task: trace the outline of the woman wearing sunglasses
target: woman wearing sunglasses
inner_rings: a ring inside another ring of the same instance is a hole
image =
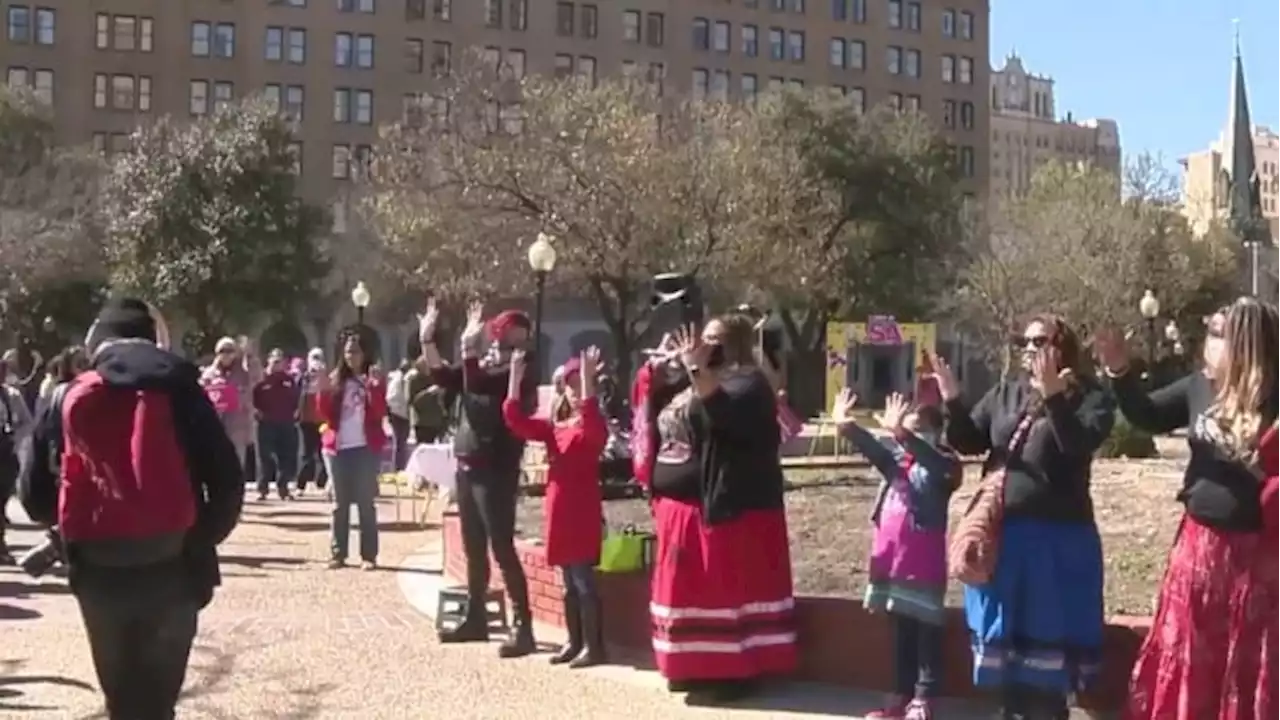
[[[1021,371],[995,387],[974,405],[966,405],[948,365],[939,358],[931,358],[938,392],[945,402],[947,443],[962,455],[986,455],[984,474],[1003,469],[1002,495],[1003,511],[992,531],[999,539],[997,557],[984,582],[965,584],[965,611],[973,646],[974,685],[1001,693],[1002,717],[1024,720],[1066,720],[1069,694],[1082,690],[1096,674],[1103,640],[1103,555],[1090,495],[1091,465],[1095,451],[1109,435],[1114,421],[1113,404],[1095,378],[1075,332],[1059,317],[1046,315],[1033,319],[1013,341],[1021,359]]]
[[[1202,370],[1147,395],[1131,367],[1123,335],[1114,329],[1100,334],[1096,346],[1123,414],[1136,426],[1157,435],[1186,427],[1190,454],[1179,499],[1187,508],[1170,555],[1155,617],[1132,674],[1126,718],[1130,720],[1258,720],[1277,717],[1277,560],[1276,509],[1277,309],[1255,298],[1242,298],[1215,313],[1208,322]]]

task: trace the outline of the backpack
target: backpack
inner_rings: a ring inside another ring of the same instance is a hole
[[[166,390],[125,388],[107,385],[95,370],[81,374],[61,398],[60,414],[63,446],[57,516],[59,531],[69,544],[82,543],[109,550],[105,564],[127,565],[152,563],[181,553],[186,532],[194,526],[197,516],[197,500],[184,449],[178,434],[172,397]]]
[[[401,417],[407,417],[409,413],[410,400],[408,392],[408,373],[396,371],[387,384],[387,393],[386,398],[389,412]]]

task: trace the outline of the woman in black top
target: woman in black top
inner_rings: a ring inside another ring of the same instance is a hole
[[[1262,500],[1267,476],[1275,474],[1276,450],[1273,431],[1269,447],[1260,447],[1260,441],[1275,424],[1277,413],[1277,312],[1274,306],[1252,298],[1242,298],[1210,317],[1204,351],[1204,369],[1148,395],[1130,365],[1123,337],[1115,330],[1101,334],[1096,345],[1122,412],[1133,425],[1155,434],[1186,427],[1190,454],[1179,499],[1187,508],[1169,560],[1156,615],[1132,674],[1127,717],[1131,720],[1258,720],[1277,717],[1277,549],[1275,508],[1264,511]]]
[[[754,332],[749,317],[733,315],[708,321],[700,339],[689,332],[663,356],[643,369],[636,378],[633,453],[638,478],[651,491],[657,546],[651,586],[652,641],[657,665],[673,691],[689,691],[691,703],[728,702],[754,691],[758,678],[791,673],[797,662],[794,606],[774,392],[753,361]]]
[[[965,586],[965,611],[972,636],[975,686],[997,688],[1002,694],[1004,717],[1043,720],[1067,718],[1067,695],[1080,689],[1097,673],[1103,626],[1103,570],[1101,545],[1090,495],[1091,463],[1096,450],[1109,434],[1115,417],[1111,402],[1092,375],[1092,365],[1083,354],[1077,336],[1059,317],[1043,316],[1031,321],[1014,343],[1021,352],[1023,372],[998,384],[970,409],[960,397],[954,377],[943,361],[934,360],[935,374],[948,416],[946,436],[952,448],[966,455],[987,454],[984,472],[999,465],[1007,468],[999,556],[993,577],[985,585]],[[1010,454],[1011,439],[1020,425],[1025,425],[1020,449]]]

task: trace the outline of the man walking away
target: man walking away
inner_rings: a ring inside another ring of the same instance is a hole
[[[421,358],[409,372],[408,389],[410,397],[410,417],[416,442],[420,444],[431,444],[436,442],[444,435],[448,422],[445,400],[445,391],[442,386],[434,384]]]
[[[110,720],[172,720],[182,686],[200,610],[208,604],[220,579],[216,549],[237,524],[244,499],[241,460],[199,382],[199,372],[193,364],[156,345],[157,317],[144,301],[123,298],[106,305],[97,322],[104,341],[91,349],[91,368],[72,382],[41,418],[25,451],[19,494],[32,520],[58,529],[71,590],[79,603],[95,668]],[[49,460],[61,456],[60,466]]]
[[[13,565],[14,559],[7,547],[5,536],[8,523],[6,508],[17,483],[20,465],[18,451],[21,442],[31,430],[33,421],[20,390],[4,382],[8,363],[0,362],[0,565]]]
[[[404,469],[408,459],[408,439],[411,426],[410,419],[410,396],[408,388],[411,365],[408,359],[404,359],[398,367],[387,375],[387,391],[388,419],[392,429],[394,441],[393,470],[398,473]]]
[[[299,383],[288,373],[282,349],[274,349],[269,353],[264,375],[254,386],[252,394],[257,428],[256,432],[258,500],[266,500],[273,478],[276,484],[278,496],[283,500],[293,500],[288,484],[297,471],[298,441]]]
[[[317,488],[323,489],[328,482],[325,467],[321,457],[320,419],[315,399],[319,384],[326,372],[323,349],[316,347],[309,351],[305,367],[300,381],[301,387],[299,406],[299,432],[302,444],[301,461],[297,478],[297,491],[300,496],[304,493],[308,484],[314,481]]]

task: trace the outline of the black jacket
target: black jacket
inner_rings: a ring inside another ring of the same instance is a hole
[[[243,503],[244,481],[240,458],[198,381],[200,372],[193,364],[148,342],[123,341],[106,346],[94,356],[93,367],[108,385],[168,392],[171,398],[178,439],[185,452],[189,472],[199,504],[196,523],[187,536],[183,557],[190,571],[194,589],[202,605],[208,603],[221,580],[216,547],[227,538],[239,521]],[[24,448],[18,495],[31,520],[49,526],[56,524],[58,495],[59,469],[52,460],[59,457],[62,440],[60,403],[47,409],[38,420],[30,442]],[[76,567],[70,569],[73,579]]]

